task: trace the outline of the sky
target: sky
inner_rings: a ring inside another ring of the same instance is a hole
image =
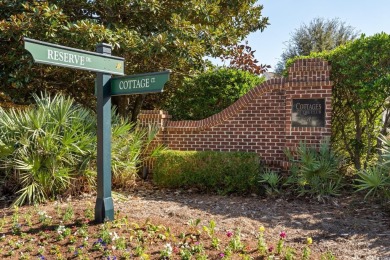
[[[287,0],[259,0],[257,3],[263,5],[263,16],[269,17],[269,24],[263,32],[258,31],[249,35],[246,40],[255,52],[255,56],[259,63],[273,66],[269,71],[273,71],[283,51],[286,47],[286,42],[290,39],[293,32],[303,24],[309,24],[311,20],[317,17],[321,17],[327,19],[339,18],[341,22],[345,22],[345,25],[349,25],[353,27],[358,31],[368,36],[382,32],[390,33],[390,0]],[[223,63],[216,62],[220,65]]]

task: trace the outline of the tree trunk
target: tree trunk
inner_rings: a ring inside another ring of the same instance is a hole
[[[121,116],[125,118],[128,118],[129,116],[129,98],[126,96],[113,96],[112,99],[112,104],[116,106],[117,108],[117,113]]]
[[[137,118],[140,111],[142,107],[142,105],[146,97],[145,93],[140,95],[137,95],[132,111],[131,118],[131,122],[137,123]]]
[[[356,127],[355,140],[354,154],[353,161],[356,169],[359,170],[361,169],[361,153],[362,133],[362,129],[361,125],[360,114],[359,112],[355,112],[354,115]]]

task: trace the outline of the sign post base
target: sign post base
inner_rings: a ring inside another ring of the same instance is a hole
[[[98,198],[96,199],[95,210],[95,222],[99,223],[103,223],[104,221],[113,220],[114,220],[114,207],[112,197],[109,197],[105,198]]]

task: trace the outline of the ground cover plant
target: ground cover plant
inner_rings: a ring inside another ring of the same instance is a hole
[[[186,225],[172,228],[161,223],[157,223],[148,218],[138,221],[133,219],[130,212],[116,211],[114,221],[101,224],[94,224],[92,220],[94,214],[92,200],[81,201],[54,202],[44,205],[19,207],[15,206],[3,212],[0,223],[0,257],[12,259],[319,259],[335,259],[330,251],[325,252],[321,255],[315,249],[316,242],[310,237],[302,237],[300,246],[295,248],[289,245],[288,233],[282,230],[272,235],[263,225],[259,225],[251,237],[241,235],[239,227],[235,227],[225,230],[218,227],[220,223],[213,220],[189,219]]]

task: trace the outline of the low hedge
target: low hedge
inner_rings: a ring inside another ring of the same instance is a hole
[[[259,174],[260,164],[259,158],[256,153],[242,152],[227,152],[205,151],[180,151],[166,150],[156,159],[156,163],[153,169],[153,180],[158,186],[170,188],[196,188],[203,191],[217,192],[222,194],[237,193],[250,193],[257,192],[257,180]]]

